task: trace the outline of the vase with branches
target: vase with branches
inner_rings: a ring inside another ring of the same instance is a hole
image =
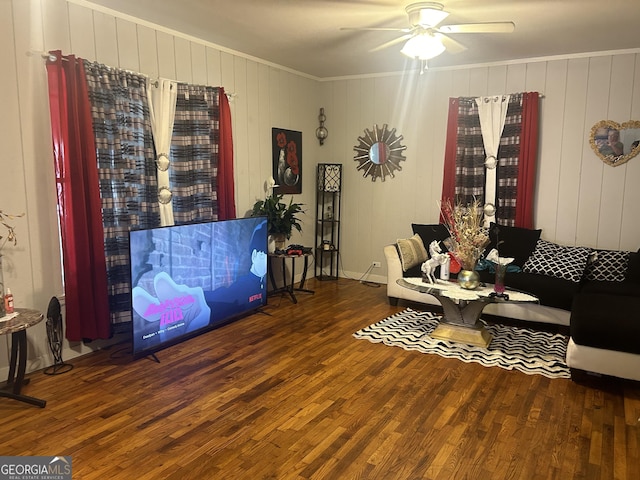
[[[445,201],[441,207],[443,222],[447,229],[450,235],[447,246],[463,269],[468,270],[474,270],[477,263],[490,241],[488,231],[483,225],[482,215],[482,209],[478,201],[474,200],[471,204],[465,205],[458,203],[454,205],[449,201]]]
[[[0,317],[4,316],[6,312],[4,301],[5,292],[2,265],[2,254],[4,247],[7,243],[13,244],[15,247],[17,244],[17,236],[15,230],[15,228],[11,222],[17,218],[24,216],[24,214],[9,214],[0,209],[0,223],[6,231],[6,233],[0,233]]]
[[[479,283],[479,276],[475,270],[477,263],[490,241],[488,231],[483,225],[483,212],[478,200],[474,199],[472,203],[465,205],[457,202],[454,206],[449,199],[441,205],[441,212],[444,224],[450,235],[445,244],[456,260],[461,265],[462,269],[458,276],[458,282],[461,287],[472,289],[477,287]]]

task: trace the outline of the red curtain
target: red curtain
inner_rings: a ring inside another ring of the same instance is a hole
[[[446,137],[443,183],[441,201],[443,205],[448,200],[454,199],[455,194],[456,170],[457,136],[459,102],[457,98],[449,98],[449,108]],[[444,223],[441,211],[440,219],[440,223]]]
[[[533,228],[533,208],[536,172],[536,165],[538,142],[539,118],[539,96],[538,92],[526,92],[523,97],[521,145],[517,186],[517,197],[515,225],[526,228]]]
[[[220,88],[220,139],[219,144],[218,187],[217,197],[218,199],[218,216],[219,220],[233,219],[236,218],[234,185],[233,152],[231,113],[228,99],[223,88]]]
[[[105,339],[111,336],[102,220],[94,135],[83,60],[72,55],[62,57],[61,51],[51,52],[57,60],[47,62],[47,67],[52,134],[64,266],[66,337],[71,341]]]

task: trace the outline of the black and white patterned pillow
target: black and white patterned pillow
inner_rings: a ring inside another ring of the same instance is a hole
[[[593,281],[608,281],[621,282],[625,280],[625,276],[628,266],[630,252],[626,251],[602,250],[593,250],[585,271],[585,279]]]
[[[536,247],[533,253],[525,263],[523,267],[523,272],[546,275],[567,280],[578,283],[582,278],[585,270],[590,249],[585,247],[562,246],[551,242],[540,239],[536,242]]]

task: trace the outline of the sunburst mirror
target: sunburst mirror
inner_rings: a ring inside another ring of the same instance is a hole
[[[372,130],[365,129],[363,136],[358,137],[359,144],[354,147],[355,155],[354,160],[359,162],[357,170],[362,171],[365,178],[370,175],[373,182],[379,177],[384,182],[387,176],[394,178],[396,170],[401,171],[402,169],[401,162],[406,160],[402,152],[407,148],[400,143],[403,139],[403,135],[396,135],[396,128],[389,130],[386,123],[380,128],[375,123]]]
[[[611,166],[619,166],[626,163],[640,153],[640,121],[628,121],[621,124],[610,120],[602,120],[594,125],[591,130],[590,139],[590,145],[598,157],[605,163]]]

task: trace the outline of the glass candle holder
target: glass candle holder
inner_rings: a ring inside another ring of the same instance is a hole
[[[504,282],[507,265],[496,264],[495,268],[495,272],[494,291],[498,294],[503,294],[505,290],[505,286]]]

